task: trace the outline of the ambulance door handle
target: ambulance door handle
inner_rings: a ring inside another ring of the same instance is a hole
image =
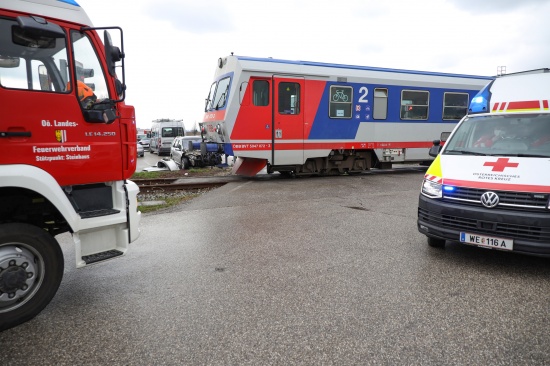
[[[31,137],[31,133],[30,131],[20,132],[14,132],[0,131],[0,137]]]
[[[278,138],[282,138],[282,129],[276,129],[275,132],[275,137]]]

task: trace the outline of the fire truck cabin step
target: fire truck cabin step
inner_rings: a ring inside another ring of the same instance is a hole
[[[109,250],[107,251],[98,253],[91,255],[83,256],[81,259],[85,261],[86,265],[110,259],[119,256],[123,254],[124,253],[118,250]]]

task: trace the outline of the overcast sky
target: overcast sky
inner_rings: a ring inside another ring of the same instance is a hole
[[[232,2],[219,0],[76,0],[87,12],[95,26],[121,26],[124,32],[127,102],[135,106],[138,128],[149,128],[152,120],[160,118],[183,119],[188,130],[201,121],[206,97],[215,71],[217,59],[233,52],[237,55],[335,63],[479,75],[496,75],[498,66],[505,66],[508,73],[550,66],[550,0],[335,0],[241,0]]]

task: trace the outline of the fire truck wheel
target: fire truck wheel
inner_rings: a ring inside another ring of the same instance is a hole
[[[427,238],[428,244],[429,246],[437,248],[444,248],[445,246],[445,240],[431,237],[429,237]]]
[[[47,232],[42,229],[32,225],[19,223],[0,224],[0,331],[16,326],[33,318],[45,308],[58,290],[63,275],[64,265],[63,254],[56,240]]]

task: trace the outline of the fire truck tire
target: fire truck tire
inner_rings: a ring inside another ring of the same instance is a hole
[[[40,313],[49,303],[57,291],[62,279],[64,268],[63,254],[57,241],[46,231],[33,225],[21,223],[0,224],[0,331],[8,329],[30,320]]]
[[[445,242],[447,242],[443,239],[441,239],[430,237],[428,237],[427,240],[430,247],[440,248],[444,248],[445,246]]]

